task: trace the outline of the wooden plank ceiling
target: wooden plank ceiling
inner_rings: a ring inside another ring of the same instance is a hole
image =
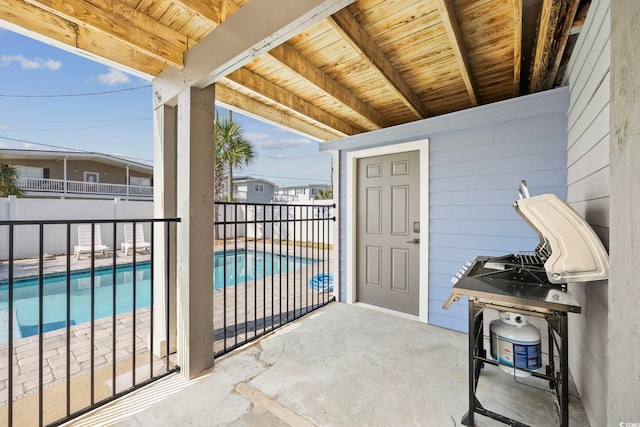
[[[589,5],[589,0],[358,0],[352,4],[245,65],[217,82],[216,97],[220,102],[322,140],[329,140],[451,112],[552,88],[562,83],[562,73]],[[68,47],[97,58],[102,58],[151,77],[157,76],[167,67],[182,68],[184,53],[250,0],[3,0],[0,4],[0,20]]]

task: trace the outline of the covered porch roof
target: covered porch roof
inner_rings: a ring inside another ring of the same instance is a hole
[[[552,88],[563,83],[564,68],[591,1],[587,0],[399,0],[395,1],[363,0],[286,1],[242,0],[125,0],[103,1],[61,0],[6,0],[0,6],[0,20],[11,29],[145,77],[173,83],[181,78],[184,86],[203,87],[216,82],[216,101],[229,107],[325,141],[426,118]],[[163,103],[176,92],[159,84],[155,91],[155,102]]]

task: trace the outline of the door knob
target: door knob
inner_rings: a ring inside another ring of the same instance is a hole
[[[410,240],[405,243],[408,243],[418,244],[420,243],[420,239],[419,238],[415,238],[412,240]]]

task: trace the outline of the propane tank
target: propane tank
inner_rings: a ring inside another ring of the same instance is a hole
[[[528,323],[526,316],[508,312],[499,312],[499,318],[490,322],[490,351],[492,358],[500,363],[500,368],[507,373],[521,377],[531,376],[529,372],[512,369],[514,367],[531,371],[537,371],[542,367],[541,352],[541,337],[538,328]]]

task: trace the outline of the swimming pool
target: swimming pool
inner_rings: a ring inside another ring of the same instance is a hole
[[[261,252],[240,250],[226,253],[216,253],[214,257],[214,289],[221,289],[226,286],[242,285],[245,281],[251,281],[293,270],[297,267],[315,262],[311,259]],[[37,277],[14,279],[14,309],[21,337],[27,337],[38,334],[39,282]],[[43,332],[66,327],[66,273],[47,275],[44,279],[43,324]],[[71,272],[71,295],[70,325],[91,321],[91,271]],[[95,301],[94,307],[96,319],[112,316],[113,298],[113,286],[112,267],[96,269],[94,277]],[[133,310],[133,266],[117,266],[115,279],[116,289],[116,314]],[[136,268],[136,309],[148,307],[150,300],[150,263],[139,263]],[[6,319],[8,315],[8,290],[6,281],[0,284],[0,316]],[[0,333],[0,342],[6,342],[6,330]]]

